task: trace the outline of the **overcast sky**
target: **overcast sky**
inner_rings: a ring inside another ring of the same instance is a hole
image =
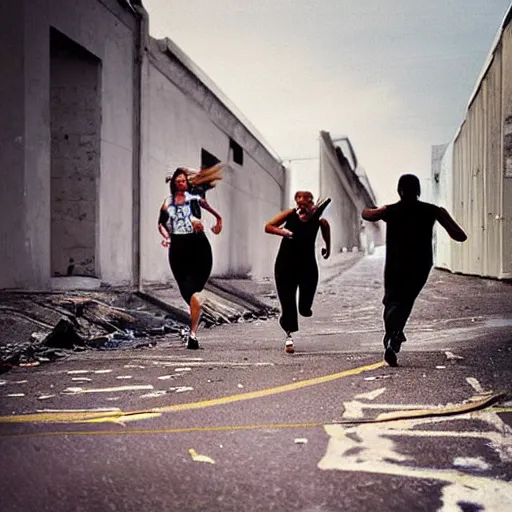
[[[408,172],[416,173],[423,179],[430,174],[431,145],[450,142],[464,117],[468,100],[511,0],[164,0],[142,0],[150,16],[150,34],[156,38],[169,37],[207,74],[259,131],[268,143],[283,160],[318,156],[318,133],[325,129],[333,137],[348,135],[381,203],[395,201],[398,175]]]

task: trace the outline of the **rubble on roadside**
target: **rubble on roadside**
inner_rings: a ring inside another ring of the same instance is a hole
[[[154,337],[173,333],[177,335],[183,330],[184,325],[156,308],[152,308],[130,293],[98,292],[44,293],[27,293],[3,292],[0,297],[0,372],[7,370],[11,367],[32,363],[43,363],[66,357],[69,353],[95,349],[105,350],[148,347],[155,344]]]
[[[188,320],[188,310],[180,297],[174,304],[168,300],[170,288],[164,288],[160,294],[151,292],[147,293],[124,291],[81,291],[53,293],[42,293],[0,292],[0,374],[16,366],[33,366],[63,358],[73,353],[89,350],[111,350],[149,348],[156,345],[159,338],[170,335],[178,337],[186,335]],[[245,292],[221,284],[208,286],[208,290],[204,290],[202,324],[206,328],[221,324],[248,321],[269,316],[277,312],[274,307]]]

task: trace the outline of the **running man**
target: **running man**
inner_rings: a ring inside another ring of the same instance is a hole
[[[322,256],[326,259],[330,256],[330,226],[326,219],[320,218],[324,210],[331,200],[327,199],[315,206],[311,192],[305,191],[298,191],[295,195],[296,207],[280,212],[265,225],[265,232],[283,237],[275,263],[275,280],[282,313],[279,322],[286,334],[285,349],[286,353],[294,353],[294,347],[292,333],[298,331],[297,298],[297,290],[299,291],[298,308],[299,313],[306,318],[312,316],[312,306],[318,282],[318,268],[315,250],[315,241],[320,228],[325,245],[321,252]]]
[[[407,174],[400,177],[397,190],[401,200],[396,203],[376,208],[365,208],[362,213],[362,219],[373,222],[381,220],[387,222],[386,245],[386,257],[384,275],[384,318],[385,333],[383,341],[385,349],[384,360],[392,367],[398,366],[396,354],[400,351],[401,344],[406,341],[403,331],[412,310],[415,300],[425,284],[433,264],[432,238],[434,225],[437,220],[453,240],[463,243],[467,238],[466,234],[445,209],[429,203],[418,201],[421,191],[419,179],[415,175]]]

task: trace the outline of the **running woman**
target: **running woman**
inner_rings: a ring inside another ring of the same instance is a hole
[[[286,334],[285,349],[286,353],[294,353],[294,347],[292,333],[298,331],[297,298],[297,290],[299,291],[298,306],[298,312],[305,317],[312,316],[312,306],[318,282],[318,268],[315,250],[315,242],[319,228],[326,246],[321,251],[323,258],[328,259],[331,250],[330,227],[326,219],[320,218],[331,199],[327,199],[315,206],[312,193],[308,191],[298,191],[295,195],[296,207],[283,211],[270,220],[265,226],[265,232],[283,237],[277,256],[274,269],[276,286],[282,312],[279,322]]]
[[[385,291],[383,300],[385,333],[383,341],[385,349],[384,360],[391,366],[398,366],[396,354],[400,352],[401,344],[407,340],[403,331],[412,310],[415,301],[426,282],[433,264],[432,238],[434,225],[437,220],[453,240],[463,243],[467,238],[466,234],[445,209],[429,203],[418,201],[421,191],[419,179],[415,175],[407,174],[400,177],[397,190],[401,200],[396,203],[376,208],[365,208],[362,213],[362,219],[373,222],[381,220],[387,222],[386,241],[386,257],[384,275],[384,285]]]
[[[216,219],[216,224],[211,228],[214,234],[219,234],[222,229],[222,219],[219,213],[212,208],[201,195],[189,193],[193,178],[200,179],[211,173],[211,168],[194,174],[188,169],[184,168],[178,168],[171,177],[165,180],[170,183],[170,196],[166,198],[161,208],[158,223],[158,230],[163,237],[162,246],[169,248],[168,256],[171,270],[178,285],[181,295],[190,307],[190,329],[187,345],[187,349],[199,349],[197,334],[201,312],[201,304],[198,293],[202,291],[210,275],[213,262],[211,246],[204,232],[204,227],[199,219],[201,207],[211,213]],[[212,187],[215,183],[202,181],[205,190]],[[219,174],[215,173],[216,180],[221,178]],[[194,176],[189,180],[190,175]]]

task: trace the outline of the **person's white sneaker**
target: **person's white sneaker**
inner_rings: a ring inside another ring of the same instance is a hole
[[[294,348],[293,339],[290,333],[288,333],[286,338],[285,345],[285,352],[291,354],[295,353],[294,352]]]

